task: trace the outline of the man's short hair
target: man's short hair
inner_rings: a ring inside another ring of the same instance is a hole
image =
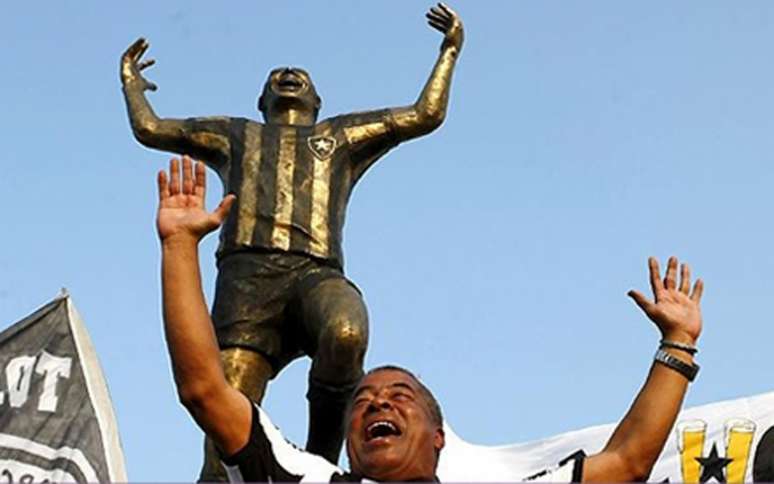
[[[383,371],[396,371],[404,373],[413,379],[417,384],[424,399],[429,409],[433,423],[443,428],[443,417],[440,405],[428,387],[424,385],[416,375],[407,369],[396,365],[382,365],[368,371],[364,376]]]

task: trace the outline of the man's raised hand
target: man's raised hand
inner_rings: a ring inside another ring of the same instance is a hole
[[[654,302],[638,291],[632,289],[628,294],[635,302],[658,327],[664,339],[694,345],[701,332],[702,326],[702,321],[700,309],[700,301],[703,291],[703,282],[698,278],[691,290],[690,267],[684,263],[680,266],[680,280],[678,285],[678,261],[676,257],[670,257],[664,279],[661,279],[658,261],[652,257],[648,261],[649,265],[650,281],[654,296]]]
[[[158,173],[159,207],[157,218],[157,229],[162,242],[178,238],[193,240],[197,242],[208,233],[218,228],[224,221],[236,197],[232,194],[227,195],[213,212],[207,212],[204,206],[206,190],[206,176],[205,165],[201,162],[197,162],[194,170],[193,164],[190,158],[184,156],[182,160],[182,177],[180,167],[180,160],[173,158],[170,162],[169,176],[163,169]]]
[[[149,47],[147,40],[143,38],[139,38],[125,51],[121,58],[121,78],[122,82],[125,86],[134,84],[140,87],[142,91],[147,90],[155,91],[157,86],[143,77],[141,71],[153,65],[156,61],[152,59],[141,61],[142,57]]]
[[[445,38],[442,47],[455,46],[458,52],[461,50],[464,39],[464,32],[463,25],[457,13],[443,3],[438,3],[437,6],[431,8],[426,15],[429,25],[444,34]]]

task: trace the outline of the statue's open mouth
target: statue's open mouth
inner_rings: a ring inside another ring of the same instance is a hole
[[[286,92],[298,92],[302,90],[304,86],[303,82],[295,76],[291,74],[292,75],[285,75],[281,76],[277,83],[279,90]]]

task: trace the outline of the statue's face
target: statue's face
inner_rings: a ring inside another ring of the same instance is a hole
[[[270,74],[264,86],[263,92],[259,100],[259,110],[266,116],[270,113],[287,109],[303,110],[313,112],[315,116],[319,110],[321,101],[317,93],[309,75],[305,70],[293,67],[275,68]]]

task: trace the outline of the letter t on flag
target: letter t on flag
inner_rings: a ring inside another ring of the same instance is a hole
[[[105,381],[89,336],[69,296],[62,295],[0,333],[0,477],[14,482],[126,482],[127,478],[115,417]]]

